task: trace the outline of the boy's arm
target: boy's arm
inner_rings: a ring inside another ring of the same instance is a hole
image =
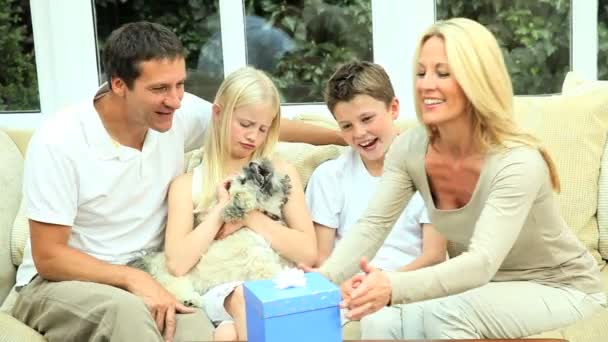
[[[329,144],[346,145],[339,131],[300,121],[283,118],[282,117],[280,125],[280,140],[286,142],[298,142],[307,143],[315,145],[325,145]]]
[[[422,224],[422,254],[410,263],[399,269],[399,271],[410,271],[444,262],[446,258],[447,240],[438,232],[434,228],[431,224]]]
[[[333,250],[336,234],[336,229],[319,224],[315,222],[314,225],[316,234],[317,242],[318,261],[315,263],[315,267],[319,267],[329,256]]]

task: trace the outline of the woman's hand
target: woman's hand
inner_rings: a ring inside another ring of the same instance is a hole
[[[364,274],[356,275],[348,281],[343,284],[343,294],[350,292],[350,298],[344,297],[345,306],[349,309],[345,316],[352,320],[359,320],[363,317],[377,311],[390,303],[392,290],[391,284],[387,275],[381,270],[377,269],[369,264],[365,257],[361,259],[360,266]],[[350,284],[345,284],[349,282],[350,280]]]
[[[343,282],[340,287],[342,299],[340,306],[342,308],[348,308],[352,297],[352,293],[361,283],[365,278],[367,274],[356,274],[351,278]]]

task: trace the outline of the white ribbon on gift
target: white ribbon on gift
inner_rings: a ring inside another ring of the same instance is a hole
[[[273,280],[275,284],[275,288],[280,289],[284,289],[292,287],[306,287],[306,279],[302,270],[297,268],[289,268],[280,272]]]

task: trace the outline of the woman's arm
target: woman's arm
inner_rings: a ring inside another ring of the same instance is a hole
[[[280,140],[287,142],[301,142],[316,145],[325,145],[329,144],[346,145],[346,144],[339,131],[307,123],[301,121],[282,118],[280,124]]]
[[[283,211],[285,221],[288,227],[283,226],[280,222],[271,219],[257,210],[249,213],[245,220],[245,225],[262,235],[279,254],[296,263],[300,263],[310,266],[314,265],[317,260],[316,241],[312,220],[305,204],[303,188],[295,168],[287,163],[279,162],[275,162],[275,168],[279,171],[286,174],[290,177],[292,186],[288,201],[284,206]]]
[[[180,176],[173,181],[170,186],[168,198],[168,215],[165,239],[165,252],[167,260],[167,266],[170,272],[175,276],[181,276],[187,273],[197,262],[210,245],[222,224],[221,212],[225,203],[221,203],[210,209],[204,220],[198,226],[193,229],[192,180],[192,174],[186,174]]]
[[[398,271],[410,271],[425,267],[434,265],[443,262],[446,258],[447,240],[438,232],[434,228],[431,224],[422,224],[422,254],[414,260],[400,269]]]
[[[479,216],[476,221],[475,228],[466,252],[439,264],[409,272],[386,272],[392,286],[391,302],[394,304],[407,303],[452,295],[485,285],[493,278],[518,238],[541,186],[550,187],[547,166],[537,150],[516,149],[504,158],[500,165],[494,167],[496,173],[488,189],[479,189],[478,191],[488,192],[488,196]]]
[[[314,223],[315,232],[316,234],[318,259],[315,265],[318,268],[328,258],[332,251],[334,246],[336,235],[336,228],[327,227],[327,226],[316,223]]]

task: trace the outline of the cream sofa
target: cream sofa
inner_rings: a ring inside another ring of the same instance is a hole
[[[515,97],[515,113],[520,124],[543,141],[553,155],[561,177],[562,191],[559,195],[562,214],[573,230],[594,255],[602,270],[602,277],[608,282],[608,268],[605,261],[608,257],[608,156],[606,143],[608,135],[608,82],[587,82],[570,73],[564,82],[562,94],[546,96]],[[24,244],[27,238],[27,222],[20,209],[23,159],[31,131],[0,129],[0,222],[0,301],[3,305],[0,314],[0,341],[45,341],[42,336],[14,319],[6,313],[14,297],[9,293],[14,284],[16,267],[21,261]],[[280,143],[278,153],[296,166],[305,184],[314,168],[322,161],[336,157],[342,149],[335,146],[314,147],[306,144]],[[605,342],[608,338],[608,310],[604,310],[595,316],[563,329],[543,333],[533,337],[549,337],[564,338],[572,342]],[[359,334],[357,322],[346,326],[344,333],[345,339],[356,339]],[[299,119],[335,127],[331,120],[320,120],[318,115],[301,115]],[[415,119],[398,123],[403,130],[416,124]],[[196,164],[195,158],[190,158],[190,165]]]

